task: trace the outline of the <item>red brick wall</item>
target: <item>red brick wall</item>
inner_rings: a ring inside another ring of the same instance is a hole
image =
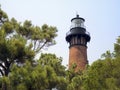
[[[69,52],[69,68],[71,68],[73,64],[76,64],[77,66],[75,69],[75,71],[82,70],[84,70],[87,63],[88,63],[87,58],[87,47],[78,45],[73,45],[75,46],[70,47]]]

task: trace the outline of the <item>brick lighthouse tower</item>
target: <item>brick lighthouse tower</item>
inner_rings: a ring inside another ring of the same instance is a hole
[[[88,64],[87,55],[87,42],[89,42],[91,37],[90,36],[89,32],[87,32],[85,27],[84,25],[85,19],[84,19],[80,17],[78,16],[80,15],[76,15],[76,17],[72,19],[71,20],[71,25],[70,32],[69,30],[66,34],[66,40],[69,44],[69,68],[73,68],[71,67],[75,65],[76,67],[75,66],[75,71],[84,70],[87,64]]]

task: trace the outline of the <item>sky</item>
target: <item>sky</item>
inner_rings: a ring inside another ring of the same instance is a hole
[[[26,20],[31,20],[34,26],[35,25],[42,26],[43,24],[47,24],[52,26],[56,26],[58,30],[57,35],[58,33],[58,35],[55,40],[56,40],[57,44],[53,46],[48,48],[48,50],[44,51],[44,52],[56,54],[58,57],[62,57],[63,58],[63,62],[62,62],[65,67],[68,63],[69,53],[69,44],[65,41],[66,34],[70,29],[71,23],[71,19],[75,17],[76,17],[76,13],[80,15],[79,16],[85,19],[85,23],[86,29],[89,33],[90,31],[91,41],[86,45],[88,46],[87,51],[88,58],[89,64],[91,64],[95,61],[100,58],[101,54],[105,53],[108,50],[113,51],[114,47],[114,43],[115,43],[118,36],[120,36],[120,0],[0,0],[1,8],[7,13],[10,18],[14,17],[16,19],[21,22],[23,22]]]

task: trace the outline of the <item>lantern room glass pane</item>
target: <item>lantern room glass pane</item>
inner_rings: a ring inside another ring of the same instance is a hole
[[[76,19],[72,20],[71,24],[71,28],[78,27],[80,27],[85,28],[84,23],[84,21],[83,20],[78,18],[79,19]]]

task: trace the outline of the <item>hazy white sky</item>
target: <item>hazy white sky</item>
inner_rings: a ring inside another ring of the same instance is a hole
[[[34,25],[38,25],[40,26],[44,24],[45,23],[49,25],[56,26],[58,30],[58,36],[56,39],[57,43],[56,45],[49,48],[47,52],[54,53],[58,56],[64,57],[63,58],[63,64],[66,65],[68,64],[69,48],[68,49],[69,45],[65,40],[66,32],[70,30],[71,20],[73,18],[76,16],[76,12],[83,18],[85,19],[85,24],[87,31],[89,31],[91,35],[91,40],[89,44],[88,42],[88,59],[90,64],[94,61],[98,59],[102,53],[103,53],[107,50],[113,50],[114,42],[115,42],[117,37],[120,36],[120,0],[0,0],[1,8],[7,13],[10,18],[13,17],[22,22],[26,20],[31,20]]]

